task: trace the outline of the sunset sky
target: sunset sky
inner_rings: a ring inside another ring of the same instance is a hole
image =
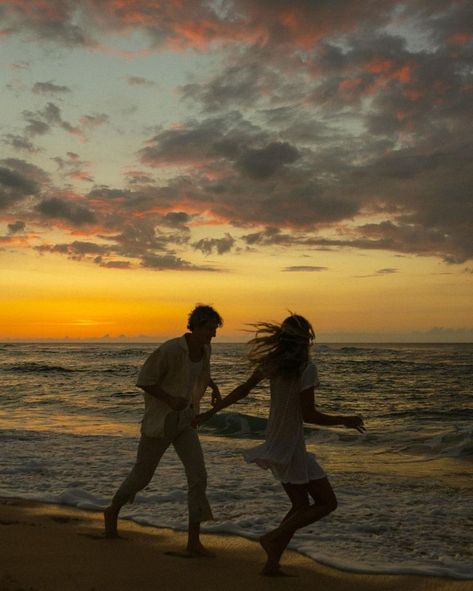
[[[163,338],[183,332],[188,311],[198,302],[213,304],[226,319],[220,340],[246,339],[244,323],[282,319],[289,309],[305,315],[313,322],[320,341],[398,340],[439,341],[473,341],[473,149],[473,5],[471,0],[292,0],[165,0],[0,0],[0,73],[2,84],[0,140],[0,340],[31,339]]]

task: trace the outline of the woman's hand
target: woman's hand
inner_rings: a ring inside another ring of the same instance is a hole
[[[364,426],[363,419],[359,416],[345,416],[343,419],[343,425],[348,428],[353,428],[360,432],[360,433],[364,433],[366,430]]]
[[[208,411],[200,414],[193,418],[192,425],[194,427],[196,427],[209,420],[214,413],[212,411]]]
[[[211,404],[213,408],[218,402],[222,401],[222,397],[219,388],[216,384],[212,382],[211,387],[212,387],[211,398]]]

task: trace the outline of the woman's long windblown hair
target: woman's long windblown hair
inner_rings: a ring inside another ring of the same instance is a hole
[[[250,351],[248,356],[251,364],[262,369],[267,376],[280,375],[286,378],[296,377],[302,372],[309,359],[309,349],[315,338],[315,333],[310,323],[303,316],[292,314],[279,325],[265,322],[256,323],[252,325],[256,331],[256,336],[249,341]]]

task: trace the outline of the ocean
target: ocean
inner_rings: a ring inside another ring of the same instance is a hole
[[[289,547],[322,563],[346,570],[373,573],[405,573],[473,579],[473,344],[320,344],[313,351],[322,384],[315,397],[320,410],[333,414],[362,414],[367,434],[341,428],[306,427],[306,443],[325,469],[337,495],[339,506],[333,514],[297,533]],[[156,344],[18,344],[0,344],[0,495],[99,510],[105,506],[134,463],[143,405],[141,391],[133,386],[140,366]],[[217,521],[203,524],[203,531],[231,533],[253,539],[277,525],[289,508],[288,498],[269,472],[243,462],[242,452],[263,439],[269,400],[268,386],[263,383],[241,402],[218,415],[199,429],[209,476],[208,495]],[[172,447],[165,455],[150,485],[120,515],[142,524],[185,530],[187,526],[186,485],[182,468]],[[248,375],[244,344],[213,344],[212,372],[224,395]]]

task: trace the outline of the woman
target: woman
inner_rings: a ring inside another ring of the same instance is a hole
[[[260,542],[267,555],[267,561],[262,572],[268,576],[286,576],[279,567],[280,557],[296,531],[320,519],[336,509],[337,504],[336,497],[325,473],[313,454],[307,453],[305,445],[303,423],[331,426],[339,425],[364,431],[363,420],[357,416],[335,416],[322,413],[316,409],[314,401],[314,390],[319,384],[316,366],[310,359],[310,348],[315,338],[311,324],[300,315],[292,314],[279,325],[268,323],[255,324],[256,336],[250,342],[251,347],[249,358],[255,369],[249,379],[216,404],[211,410],[198,416],[197,423],[202,423],[220,410],[247,396],[254,387],[265,378],[269,379],[271,398],[270,411],[264,443],[247,451],[244,455],[246,461],[271,470],[276,479],[280,481],[292,504],[291,508],[278,527],[260,538]],[[315,501],[310,505],[309,496]]]

